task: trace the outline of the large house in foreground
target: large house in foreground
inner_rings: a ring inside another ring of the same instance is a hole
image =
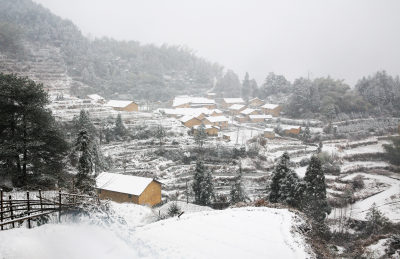
[[[99,175],[96,179],[96,188],[100,199],[108,199],[119,203],[128,202],[134,203],[136,204],[153,206],[161,202],[161,184],[159,181],[149,178],[135,176],[104,172]]]

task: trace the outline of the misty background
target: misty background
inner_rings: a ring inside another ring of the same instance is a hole
[[[400,74],[400,18],[398,14],[400,7],[400,2],[395,0],[389,1],[354,0],[324,1],[315,0],[299,1],[261,1],[253,0],[247,1],[229,0],[212,1],[156,0],[146,1],[116,0],[112,1],[102,0],[34,0],[60,16],[75,22],[85,35],[95,37],[107,36],[120,40],[135,40],[143,43],[184,45],[192,49],[200,56],[234,70],[242,79],[246,70],[261,84],[269,71],[284,75],[291,80],[300,76],[312,78],[329,75],[335,78],[342,78],[352,86],[361,77],[379,70],[385,70],[389,73]]]

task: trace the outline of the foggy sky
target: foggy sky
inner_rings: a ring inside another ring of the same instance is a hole
[[[242,79],[246,71],[261,84],[269,71],[284,75],[290,80],[301,76],[314,78],[329,75],[335,78],[343,79],[352,86],[359,78],[384,69],[394,75],[400,75],[400,0],[278,0],[274,1],[260,0],[199,0],[195,1],[185,0],[33,0],[46,7],[59,16],[72,20],[86,36],[98,37],[106,36],[121,40],[134,40],[144,43],[184,45],[194,50],[200,56],[234,70]]]

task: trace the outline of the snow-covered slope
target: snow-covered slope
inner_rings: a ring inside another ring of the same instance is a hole
[[[117,223],[96,225],[89,221],[75,223],[49,224],[29,230],[22,228],[0,232],[0,252],[1,258],[99,258],[262,258],[312,258],[302,235],[292,230],[302,222],[301,218],[285,209],[257,208],[236,208],[219,211],[205,211],[183,214],[179,220],[177,217],[141,226],[130,225],[140,221],[135,220],[127,223],[124,227]],[[126,208],[119,213],[136,213]],[[143,210],[138,210],[139,214],[148,217],[147,213]]]

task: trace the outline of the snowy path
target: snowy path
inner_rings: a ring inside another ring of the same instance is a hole
[[[389,219],[395,222],[400,222],[400,201],[399,197],[400,191],[400,181],[386,176],[381,175],[377,175],[365,174],[358,173],[355,175],[362,175],[367,178],[375,179],[386,184],[390,185],[390,187],[384,191],[372,196],[368,198],[357,202],[352,206],[352,210],[351,217],[357,219],[364,220],[366,216],[368,210],[374,202],[378,206],[379,210],[383,212]],[[392,200],[391,197],[398,197]],[[344,178],[346,179],[352,176],[352,175]]]

